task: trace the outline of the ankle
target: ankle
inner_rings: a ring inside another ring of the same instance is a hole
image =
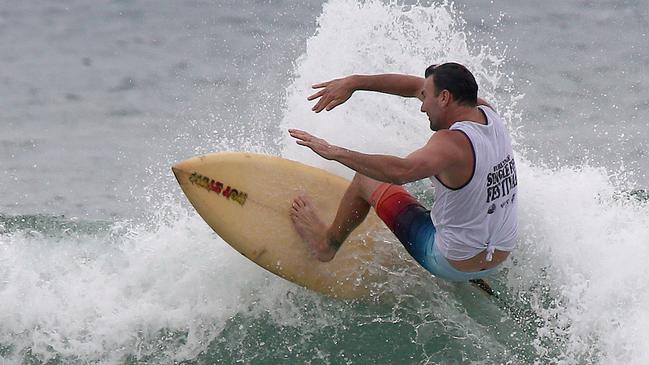
[[[338,250],[341,246],[343,242],[343,240],[341,240],[335,237],[328,232],[326,236],[326,243],[328,244],[329,248],[335,250],[333,251],[338,251]]]

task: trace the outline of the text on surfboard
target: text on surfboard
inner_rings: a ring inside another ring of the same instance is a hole
[[[240,205],[244,205],[247,198],[247,193],[241,192],[229,186],[224,185],[222,182],[206,177],[195,172],[189,177],[189,181],[193,184],[197,185],[206,189],[207,190],[212,191],[226,198],[234,201],[239,203]]]

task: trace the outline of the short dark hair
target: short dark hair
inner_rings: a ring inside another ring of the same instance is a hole
[[[464,105],[473,106],[477,105],[477,99],[478,85],[472,73],[463,65],[451,62],[442,64],[433,64],[426,69],[425,74],[426,78],[433,76],[433,82],[438,93],[444,90],[448,90],[454,98],[457,103]]]

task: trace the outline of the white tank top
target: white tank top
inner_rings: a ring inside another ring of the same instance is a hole
[[[489,107],[479,106],[487,118],[487,125],[466,121],[460,121],[453,124],[449,129],[460,131],[466,135],[471,143],[474,155],[474,172],[469,181],[462,187],[455,189],[448,188],[435,177],[430,178],[435,189],[435,199],[431,212],[432,220],[436,228],[435,242],[442,254],[447,258],[453,260],[466,260],[487,249],[487,261],[491,261],[494,250],[511,251],[515,248],[518,224],[517,209],[517,176],[510,136],[501,118]]]

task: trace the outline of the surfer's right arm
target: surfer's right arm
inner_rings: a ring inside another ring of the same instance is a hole
[[[416,76],[401,74],[381,74],[377,75],[353,75],[342,78],[316,84],[312,86],[315,89],[322,89],[307,98],[311,101],[320,98],[312,110],[317,113],[325,109],[328,111],[343,103],[349,99],[354,91],[361,90],[378,92],[406,97],[416,97],[421,99],[421,91],[423,87],[424,79]]]

